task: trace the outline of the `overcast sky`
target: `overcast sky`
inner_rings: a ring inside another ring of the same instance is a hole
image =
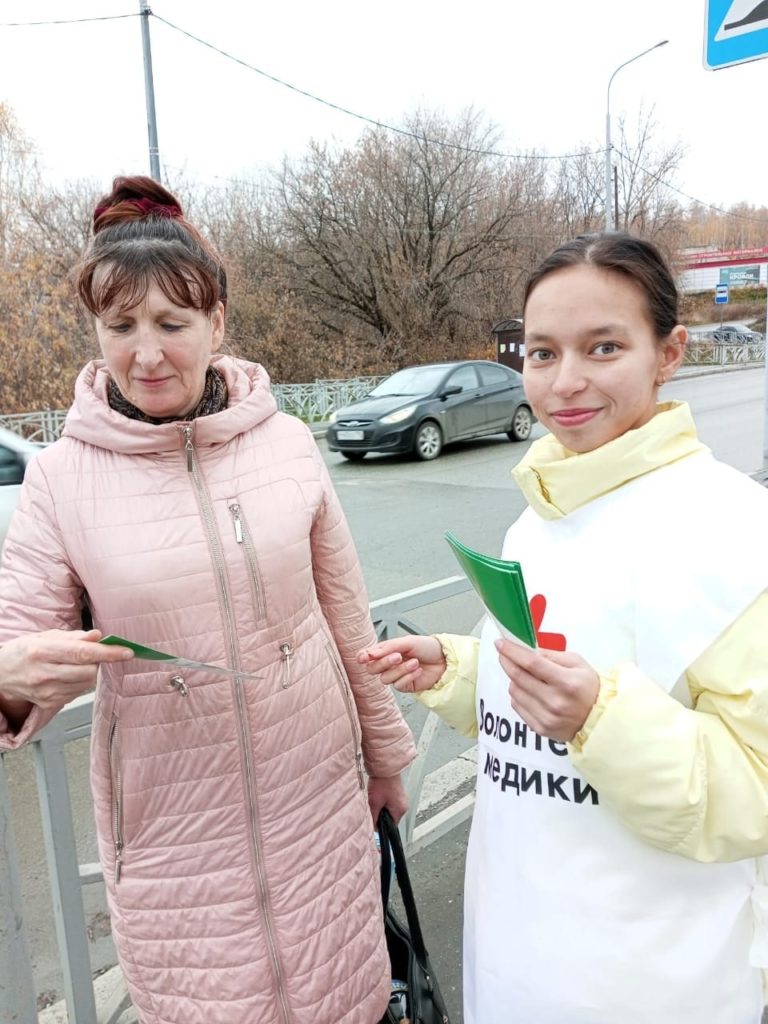
[[[766,122],[768,87],[768,60],[759,60],[713,72],[703,69],[705,0],[387,0],[386,4],[345,0],[272,0],[268,3],[239,0],[151,0],[152,12],[260,69],[354,112],[396,125],[420,104],[452,116],[472,104],[501,128],[503,149],[567,153],[582,144],[604,145],[607,83],[616,66],[665,38],[670,43],[619,71],[610,90],[615,142],[619,115],[634,123],[640,110],[655,106],[660,145],[683,141],[688,153],[674,184],[690,196],[720,206],[742,201],[768,205]],[[114,173],[148,171],[146,114],[138,0],[0,0],[0,22],[128,14],[123,20],[28,27],[0,27],[0,99],[13,107],[24,130],[38,145],[51,179],[89,178],[106,187]],[[245,176],[259,167],[302,152],[310,138],[352,143],[364,128],[363,122],[310,100],[210,50],[153,17],[150,22],[161,165],[174,177],[182,168],[191,179],[209,183]],[[748,0],[709,0],[716,14],[758,6]]]

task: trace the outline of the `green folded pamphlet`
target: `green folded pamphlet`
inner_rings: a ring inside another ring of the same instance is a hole
[[[536,637],[521,567],[518,562],[503,560],[482,554],[465,546],[450,533],[446,533],[445,537],[462,568],[489,613],[504,634],[531,647],[536,647]]]
[[[208,664],[184,658],[142,645],[110,633],[98,642],[107,645],[121,646],[131,649],[137,659],[144,660],[169,662],[186,668],[203,670],[214,673],[245,678],[256,678],[247,673],[237,671],[227,667]]]

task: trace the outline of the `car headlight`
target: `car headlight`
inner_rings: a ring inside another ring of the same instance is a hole
[[[416,404],[412,404],[387,415],[381,418],[381,422],[389,425],[399,423],[411,417],[414,413],[417,407]]]
[[[328,418],[328,423],[333,425],[336,421],[337,417],[337,410],[333,410],[330,414]]]

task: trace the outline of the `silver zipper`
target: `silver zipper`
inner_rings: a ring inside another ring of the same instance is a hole
[[[115,885],[120,882],[122,870],[122,861],[124,846],[122,823],[122,777],[120,769],[119,752],[117,748],[118,717],[113,715],[108,736],[108,757],[112,788],[113,820],[112,824],[115,859]]]
[[[335,672],[335,676],[343,697],[355,747],[355,761],[360,789],[364,788],[365,782],[364,776],[363,757],[361,747],[361,736],[357,720],[352,707],[352,698],[349,690],[349,686],[333,652],[329,644],[326,644],[328,654]]]
[[[193,426],[189,424],[181,428],[185,438],[184,448],[186,457],[187,471],[191,473],[193,472],[194,457],[194,449],[192,440],[193,432]]]
[[[294,653],[294,649],[290,641],[283,641],[279,646],[284,666],[283,671],[283,680],[282,686],[285,690],[290,686],[291,680],[290,661]]]
[[[242,522],[240,516],[240,506],[236,503],[232,503],[228,506],[234,522],[236,542],[239,544],[243,544],[243,537]]]
[[[247,716],[241,679],[236,677],[232,683],[237,711],[238,736],[246,775],[246,791],[250,841],[258,887],[258,894],[267,936],[267,945],[276,981],[276,986],[284,1024],[290,1024],[291,1018],[287,1001],[284,977],[277,950],[277,944],[267,894],[261,850],[259,840],[253,781],[252,750],[248,735]],[[200,473],[192,442],[192,427],[184,427],[188,469],[191,474],[216,574],[220,604],[225,625],[231,665],[236,671],[241,669],[240,658],[225,562],[216,528],[211,499]]]
[[[236,543],[242,545],[255,609],[258,621],[263,621],[266,616],[265,602],[262,582],[255,549],[247,522],[243,516],[241,507],[237,499],[227,499],[227,505],[233,521]]]
[[[177,691],[181,697],[186,697],[189,695],[189,689],[184,679],[181,675],[174,675],[169,680],[169,685]]]

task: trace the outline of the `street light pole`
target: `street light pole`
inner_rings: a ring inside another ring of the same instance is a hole
[[[610,102],[610,91],[612,82],[617,73],[629,64],[639,59],[648,53],[667,44],[669,40],[663,40],[632,57],[617,67],[612,73],[608,82],[606,106],[605,151],[605,230],[610,231],[614,229],[612,206],[612,154],[611,131]]]

